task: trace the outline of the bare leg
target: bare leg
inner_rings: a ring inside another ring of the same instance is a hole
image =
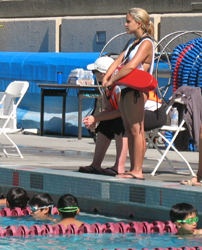
[[[130,158],[131,168],[129,173],[133,175],[138,178],[143,178],[142,170],[142,166],[145,152],[146,144],[145,145],[144,124],[144,102],[145,104],[147,98],[145,94],[141,92],[140,91],[140,96],[135,104],[134,99],[134,91],[129,91],[121,101],[120,104],[120,108],[126,131],[127,131]],[[131,176],[129,175],[120,175],[119,177],[131,178]]]
[[[201,176],[202,178],[202,124],[200,128],[199,141],[199,165],[197,175]]]
[[[202,183],[200,182],[202,179],[202,124],[200,128],[199,141],[199,164],[197,173],[196,177],[192,177],[192,179],[190,180],[181,181],[181,184],[188,185],[202,186]]]
[[[197,185],[200,186],[202,185],[202,183],[200,182],[202,179],[202,124],[200,128],[199,141],[199,164],[197,173],[197,177],[193,177],[191,181],[192,181],[193,184],[197,186]]]
[[[111,140],[106,137],[106,136],[99,132],[98,131],[97,137],[95,150],[94,154],[93,161],[90,165],[91,166],[97,170],[100,170],[101,168],[101,164],[105,156],[107,150],[111,142]]]
[[[125,163],[127,158],[128,146],[128,139],[127,137],[123,137],[122,134],[118,135],[115,134],[116,146],[116,161],[113,167],[111,168],[117,171],[117,173],[124,173],[125,171]]]
[[[90,173],[98,173],[103,174],[103,171],[101,167],[101,164],[103,160],[107,150],[111,142],[111,140],[106,137],[106,136],[99,132],[98,131],[97,138],[94,155],[93,160],[93,161],[90,165],[85,167],[81,167],[79,168],[79,172]]]

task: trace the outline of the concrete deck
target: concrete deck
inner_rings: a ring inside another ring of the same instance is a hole
[[[167,162],[163,162],[155,176],[150,175],[161,155],[154,149],[148,149],[146,153],[143,166],[143,170],[145,181],[119,178],[104,175],[86,174],[77,171],[80,166],[87,166],[91,163],[93,156],[95,144],[92,138],[84,138],[80,141],[75,137],[48,136],[30,135],[17,133],[9,135],[19,147],[24,157],[23,159],[10,157],[8,159],[0,149],[0,181],[1,191],[6,194],[7,190],[14,186],[19,186],[25,188],[31,195],[40,192],[47,192],[51,194],[56,202],[58,198],[65,193],[71,193],[77,197],[82,211],[93,212],[120,217],[129,217],[141,220],[153,221],[156,220],[169,220],[168,212],[172,205],[178,202],[187,202],[196,206],[199,211],[199,216],[202,216],[202,187],[197,187],[180,185],[180,181],[191,177],[190,175],[186,176],[179,174],[173,174]],[[113,140],[103,163],[103,168],[109,167],[113,166],[115,158],[115,143]],[[182,152],[196,173],[198,165],[198,152]],[[176,154],[171,150],[168,155],[178,170],[187,170],[186,166]],[[1,143],[7,143],[3,135],[1,137]],[[126,170],[129,170],[129,159],[127,159]]]

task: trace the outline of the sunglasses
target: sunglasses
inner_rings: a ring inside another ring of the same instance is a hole
[[[49,205],[47,206],[40,207],[34,206],[30,206],[30,209],[33,213],[41,209],[48,208],[46,207],[51,207],[52,210],[53,206],[54,205]],[[51,212],[52,214],[52,211]]]
[[[199,217],[194,217],[196,218],[192,218],[185,220],[177,220],[177,222],[186,223],[191,225],[192,224],[195,222],[197,223],[199,221]]]

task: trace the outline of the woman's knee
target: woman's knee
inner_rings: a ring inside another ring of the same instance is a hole
[[[144,133],[144,124],[142,121],[139,125],[139,123],[137,124],[133,124],[130,129],[130,131],[133,136],[140,136],[141,134],[141,137]]]

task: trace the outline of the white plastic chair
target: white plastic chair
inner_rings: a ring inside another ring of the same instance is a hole
[[[147,146],[148,149],[148,145],[151,144],[152,144],[154,148],[158,150],[158,152],[162,155],[154,169],[151,174],[153,177],[164,160],[165,159],[168,163],[169,165],[172,169],[173,173],[178,174],[183,174],[187,175],[192,174],[190,175],[195,176],[195,174],[192,169],[192,168],[188,162],[185,158],[176,148],[173,144],[175,140],[179,133],[180,132],[186,130],[185,126],[184,128],[185,121],[183,118],[182,120],[178,126],[176,127],[165,125],[160,128],[153,130],[153,135],[150,139],[148,132],[145,132],[145,135],[149,142]],[[170,161],[166,155],[170,149],[171,147],[183,161],[184,161],[188,168],[189,172],[179,171],[176,170],[173,165],[172,161]],[[160,149],[153,141],[153,140],[156,136],[160,136],[168,145],[165,151],[163,153]],[[173,137],[171,141],[168,141],[167,139],[162,132],[164,132],[165,131],[170,131],[174,132]],[[166,114],[168,115],[173,106],[171,105],[167,107]],[[174,103],[179,103],[183,104],[182,100],[180,99],[175,99]]]
[[[10,120],[15,119],[17,108],[28,89],[29,85],[29,82],[25,81],[14,81],[10,83],[6,89],[4,94],[0,102],[3,106],[6,99],[11,97],[13,100],[13,110],[9,113],[11,114],[7,114],[7,110],[4,110],[3,114],[1,115],[0,116],[0,135],[4,135],[8,140],[11,144],[12,145],[4,145],[0,143],[0,147],[1,146],[6,157],[11,156],[20,156],[22,159],[23,157],[18,147],[11,139],[8,135],[6,131],[6,127]],[[13,147],[17,152],[17,154],[13,152]],[[10,152],[7,151],[10,149]]]

